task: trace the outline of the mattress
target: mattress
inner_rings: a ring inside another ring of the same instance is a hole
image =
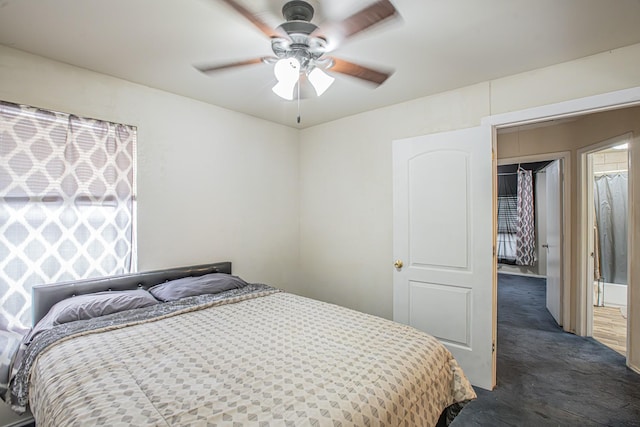
[[[208,301],[196,298],[194,303],[166,309],[164,304],[110,316],[91,326],[60,328],[65,331],[47,331],[35,337],[16,377],[15,393],[28,402],[38,426],[129,425],[141,426],[256,425],[428,426],[435,425],[446,407],[475,398],[474,391],[450,352],[435,338],[411,327],[334,305],[298,296],[263,285],[242,292],[227,292]]]

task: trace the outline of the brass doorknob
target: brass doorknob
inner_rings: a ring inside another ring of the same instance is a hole
[[[394,264],[395,268],[399,269],[403,267],[403,261],[399,259],[394,262]]]

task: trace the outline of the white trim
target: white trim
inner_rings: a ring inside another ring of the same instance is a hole
[[[539,154],[535,154],[513,157],[498,159],[498,165],[503,165],[519,163],[532,163],[562,159],[570,160],[571,155],[570,151],[562,151],[558,152],[544,153]]]
[[[502,271],[498,270],[498,274],[502,274],[509,275],[526,277],[539,278],[545,278],[546,276],[536,274],[528,273],[524,273],[513,271]]]
[[[633,132],[626,132],[626,133],[612,137],[589,146],[578,149],[578,153],[585,152],[583,153],[590,154],[595,153],[624,143],[626,142],[630,143],[633,136]]]
[[[492,311],[491,315],[492,323],[492,345],[494,349],[492,356],[492,382],[491,391],[497,386],[497,350],[498,346],[497,339],[497,309],[498,305],[497,292],[498,269],[497,254],[497,202],[498,186],[497,163],[497,129],[483,122],[482,126],[485,130],[484,135],[491,135],[491,148],[492,188],[492,233],[493,239],[492,243],[493,247],[492,266]]]
[[[489,116],[482,119],[481,123],[499,128],[539,122],[543,121],[577,116],[607,110],[623,108],[640,104],[640,87],[630,88],[608,93],[581,98],[522,110]]]

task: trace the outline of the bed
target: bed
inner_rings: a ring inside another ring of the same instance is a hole
[[[11,383],[5,398],[18,413],[30,407],[38,427],[88,425],[183,426],[187,425],[330,426],[430,426],[447,423],[476,395],[454,358],[436,339],[409,326],[293,294],[263,284],[247,283],[231,273],[231,263],[225,262],[51,285],[33,287],[34,328],[25,338],[11,368]],[[121,295],[142,300],[132,309],[131,301],[114,303]],[[127,309],[114,309],[119,303]]]

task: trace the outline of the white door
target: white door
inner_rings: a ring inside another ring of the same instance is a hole
[[[562,239],[562,177],[561,164],[560,160],[556,160],[545,168],[546,174],[546,188],[547,198],[546,221],[547,227],[546,239],[547,255],[546,264],[547,268],[546,277],[547,284],[546,301],[546,307],[558,324],[562,326],[561,300],[562,294],[562,258],[561,260],[562,249],[561,245]]]
[[[491,149],[491,127],[480,127],[456,131],[393,141],[394,207],[394,257],[404,265],[394,271],[394,320],[420,329],[438,338],[448,347],[474,385],[491,390],[495,384],[494,343],[494,277],[493,163]]]

